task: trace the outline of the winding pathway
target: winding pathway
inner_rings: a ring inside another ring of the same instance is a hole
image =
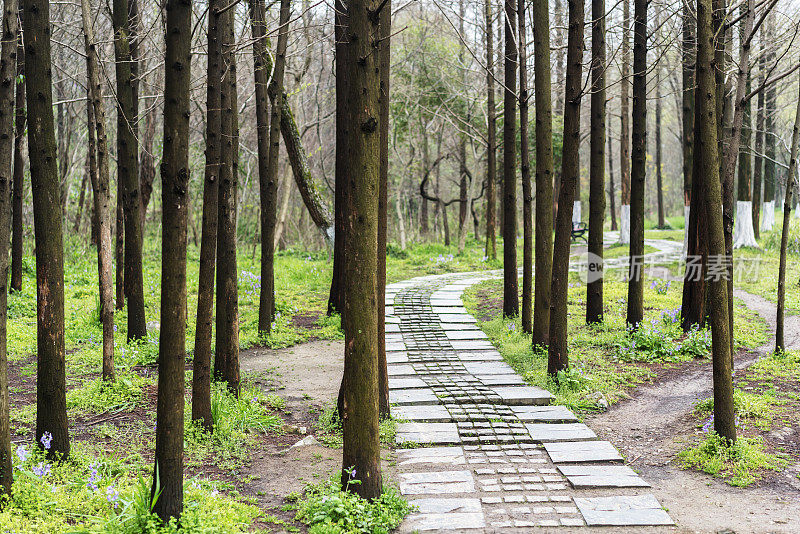
[[[427,276],[386,286],[386,322],[390,396],[396,418],[410,421],[397,426],[397,462],[401,493],[419,508],[401,525],[402,532],[429,531],[529,532],[532,527],[671,525],[673,521],[648,489],[649,485],[622,462],[623,458],[610,442],[598,440],[595,433],[564,406],[552,406],[550,392],[526,385],[496,350],[463,307],[461,295],[468,286],[499,275],[489,272]]]

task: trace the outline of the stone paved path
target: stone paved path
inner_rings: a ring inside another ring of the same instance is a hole
[[[460,296],[467,287],[496,275],[492,273],[465,273],[423,277],[386,286],[386,324],[390,395],[395,417],[408,421],[397,426],[397,452],[400,492],[419,508],[401,525],[401,532],[429,531],[528,532],[533,527],[668,525],[673,521],[648,490],[648,484],[622,462],[622,457],[610,442],[601,441],[564,406],[550,406],[551,393],[526,384],[501,357],[464,308]]]

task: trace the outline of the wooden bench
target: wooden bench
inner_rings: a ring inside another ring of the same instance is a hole
[[[587,242],[585,235],[588,231],[586,223],[581,222],[575,223],[573,222],[571,233],[571,240],[574,241],[582,239]]]

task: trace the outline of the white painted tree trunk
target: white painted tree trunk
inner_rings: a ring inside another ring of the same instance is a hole
[[[620,213],[620,237],[619,242],[622,244],[630,244],[630,205],[622,205]]]
[[[772,231],[774,225],[775,219],[775,204],[774,200],[768,202],[764,202],[762,208],[762,212],[761,231]]]
[[[754,234],[752,214],[752,201],[737,201],[736,210],[736,216],[734,230],[734,249],[745,247],[752,247],[757,248],[758,244],[755,238]]]
[[[690,212],[690,206],[684,205],[684,242],[682,255],[685,256],[688,254],[688,235]]]
[[[574,201],[573,206],[572,220],[573,224],[581,223],[582,218],[582,214],[581,207],[582,209],[581,201]]]

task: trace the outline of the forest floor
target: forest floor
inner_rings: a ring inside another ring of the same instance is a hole
[[[670,319],[679,301],[680,284],[646,286],[645,301],[649,337],[635,340],[652,342],[658,351],[633,350],[624,325],[626,285],[612,279],[605,285],[606,324],[590,329],[583,320],[585,288],[574,272],[569,287],[571,374],[564,378],[569,388],[554,388],[543,379],[542,359],[531,355],[531,344],[516,320],[513,329],[497,315],[501,302],[497,282],[477,285],[465,294],[465,301],[508,362],[525,380],[552,390],[558,402],[581,414],[599,433],[622,448],[634,466],[664,494],[657,494],[680,524],[702,531],[715,525],[701,506],[681,512],[687,493],[725,504],[719,508],[731,517],[743,517],[731,510],[753,510],[753,521],[733,524],[743,531],[784,531],[792,525],[773,521],[799,517],[796,509],[779,502],[780,493],[798,500],[797,479],[800,352],[785,360],[757,357],[774,315],[775,238],[767,235],[765,251],[737,251],[737,256],[759,258],[765,271],[740,285],[735,318],[740,361],[754,364],[737,372],[737,385],[753,413],[743,416],[742,435],[762,438],[765,453],[792,458],[776,470],[745,467],[737,476],[758,475],[743,488],[730,488],[731,475],[723,470],[714,476],[683,468],[676,456],[702,441],[706,411],[698,411],[693,403],[708,396],[709,364],[697,353],[707,353],[709,336],[703,331],[680,337]],[[336,498],[335,485],[326,484],[341,468],[341,434],[331,411],[341,377],[342,336],[337,317],[327,318],[324,313],[330,279],[330,261],[326,252],[282,251],[278,256],[276,291],[280,315],[272,335],[263,340],[257,336],[258,258],[241,254],[239,282],[243,393],[237,400],[218,387],[212,392],[217,426],[212,436],[190,426],[191,357],[187,358],[186,505],[184,524],[213,525],[217,532],[272,531],[306,531],[295,515],[312,499]],[[141,342],[125,342],[126,309],[115,314],[117,381],[109,388],[99,380],[101,333],[97,315],[97,265],[85,244],[71,243],[65,249],[65,294],[68,406],[72,449],[69,462],[54,464],[46,476],[35,474],[46,464],[34,445],[36,405],[36,286],[33,256],[25,256],[23,291],[9,295],[8,330],[12,436],[15,449],[20,445],[27,460],[15,457],[15,498],[0,511],[0,531],[33,534],[81,530],[89,532],[142,532],[136,529],[110,529],[105,525],[147,518],[137,506],[148,495],[153,462],[160,293],[159,241],[150,238],[145,244],[145,292],[149,337]],[[500,262],[483,257],[483,244],[471,239],[463,254],[439,244],[418,244],[403,250],[391,245],[387,251],[390,282],[431,274],[499,269]],[[393,423],[381,425],[386,483],[391,488],[395,469],[388,444],[393,443]],[[195,314],[198,250],[189,248],[189,318]],[[790,314],[800,312],[800,291],[794,283],[788,286],[787,304]],[[800,326],[795,316],[787,322],[787,343],[797,347]],[[679,231],[648,233],[648,237],[680,241]],[[186,336],[187,353],[192,354],[194,339],[193,321],[189,321]],[[790,280],[798,273],[798,251],[791,251]],[[289,448],[313,433],[318,443]],[[624,257],[627,247],[612,247],[608,257]],[[362,513],[353,503],[344,503],[350,518]],[[395,502],[386,508],[402,518],[402,507]]]
[[[797,448],[800,426],[796,418],[791,425],[763,432],[774,448],[794,448],[793,461],[785,470],[769,475],[757,483],[741,488],[732,487],[724,481],[696,471],[681,468],[675,459],[685,443],[697,437],[697,421],[693,413],[698,402],[711,396],[711,362],[687,362],[660,375],[657,379],[630,392],[630,397],[610,407],[608,411],[586,417],[585,421],[603,438],[615,444],[627,459],[627,463],[653,485],[653,492],[675,520],[680,530],[691,532],[776,532],[796,532],[800,526],[800,465]],[[774,332],[775,306],[763,298],[737,290],[736,295],[747,307],[756,311],[769,324],[770,334]],[[772,336],[769,342],[754,351],[740,349],[735,357],[736,381],[746,375],[749,366],[773,350]],[[786,331],[792,333],[787,341],[787,349],[800,350],[800,315],[786,317]]]

